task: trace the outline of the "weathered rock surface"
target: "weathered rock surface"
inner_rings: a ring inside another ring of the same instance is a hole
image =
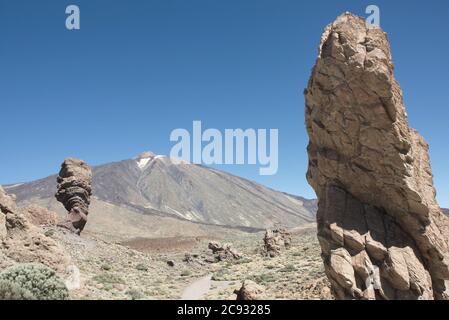
[[[84,161],[73,158],[67,158],[63,163],[57,179],[57,188],[56,199],[63,204],[68,213],[67,220],[60,225],[80,235],[87,222],[87,218],[89,211],[90,199],[92,192],[92,173],[91,169]]]
[[[265,233],[264,240],[264,250],[268,256],[273,257],[277,256],[281,254],[282,250],[290,248],[291,244],[291,236],[289,232],[285,229],[280,228],[275,230],[267,229]]]
[[[231,244],[222,244],[213,241],[209,243],[208,248],[211,250],[214,255],[216,260],[219,261],[234,260],[241,259],[243,255],[233,248]]]
[[[38,262],[48,266],[62,274],[65,273],[71,259],[69,255],[65,253],[61,246],[56,243],[52,238],[45,236],[42,230],[29,222],[21,210],[17,208],[13,196],[7,195],[4,190],[0,186],[0,268],[6,267],[18,262]]]
[[[262,300],[266,299],[266,291],[264,287],[250,280],[246,280],[242,282],[242,287],[234,292],[237,296],[236,299],[239,300]]]
[[[51,226],[55,226],[58,221],[58,215],[54,212],[42,207],[35,205],[30,205],[20,209],[25,216],[27,220],[31,223],[36,226],[40,226],[44,225]]]
[[[305,93],[306,105],[306,125],[310,140],[308,148],[309,159],[308,180],[318,195],[319,207],[317,216],[318,232],[326,273],[332,285],[333,294],[339,299],[448,299],[447,282],[449,278],[449,223],[436,202],[427,144],[415,130],[409,127],[401,90],[393,75],[393,65],[387,35],[379,28],[366,28],[364,19],[346,13],[325,29],[320,45],[318,58]]]

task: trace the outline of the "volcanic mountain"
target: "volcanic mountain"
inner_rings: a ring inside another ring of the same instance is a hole
[[[148,236],[150,229],[152,236],[183,235],[188,234],[192,227],[211,230],[216,226],[255,230],[281,225],[288,227],[295,227],[315,221],[316,201],[275,191],[257,183],[214,169],[185,162],[175,163],[168,157],[156,155],[150,152],[146,152],[134,158],[93,167],[93,196],[88,230],[93,228],[98,232],[133,233],[134,236]],[[18,205],[38,204],[63,214],[64,210],[54,197],[56,189],[56,176],[51,176],[43,179],[27,183],[5,186],[6,191],[17,196]]]

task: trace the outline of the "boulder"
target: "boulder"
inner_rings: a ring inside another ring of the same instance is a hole
[[[239,290],[235,290],[234,292],[237,296],[236,299],[239,300],[262,300],[266,299],[266,292],[264,287],[250,280],[247,280],[243,281],[242,286]]]

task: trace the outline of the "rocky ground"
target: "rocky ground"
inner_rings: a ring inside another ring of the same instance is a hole
[[[167,238],[165,242],[161,239],[153,240],[148,239],[146,247],[144,239],[122,243],[112,243],[92,234],[86,233],[79,237],[54,227],[46,228],[45,234],[60,243],[71,254],[74,264],[79,268],[80,274],[79,280],[80,288],[71,292],[71,299],[235,299],[234,290],[240,288],[242,281],[246,279],[252,280],[266,288],[268,297],[275,299],[315,299],[330,298],[330,292],[323,271],[319,248],[315,234],[315,226],[297,229],[292,235],[292,245],[290,249],[282,252],[280,256],[270,258],[262,255],[263,233],[243,234],[232,239],[233,246],[243,255],[243,259],[211,263],[213,256],[207,248],[210,238],[185,239]],[[219,239],[223,242],[231,242],[231,239]],[[158,244],[163,247],[163,251],[158,249]],[[186,252],[190,258],[186,261]]]

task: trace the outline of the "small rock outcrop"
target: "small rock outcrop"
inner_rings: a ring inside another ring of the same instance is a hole
[[[35,205],[30,205],[20,209],[25,216],[27,220],[31,223],[36,226],[55,226],[58,222],[58,215],[54,212],[42,207]]]
[[[394,78],[392,59],[387,35],[379,28],[367,28],[364,19],[346,13],[326,28],[321,40],[318,58],[305,93],[306,107],[306,125],[310,140],[308,148],[309,162],[307,177],[319,198],[319,206],[317,215],[318,233],[326,273],[331,283],[334,296],[338,299],[448,299],[449,259],[449,220],[443,214],[436,201],[427,144],[417,131],[409,127],[400,87]]]
[[[216,260],[218,261],[235,260],[240,259],[242,258],[242,254],[237,251],[229,244],[222,244],[213,241],[209,243],[208,248],[213,251],[212,252],[214,255]]]
[[[87,222],[87,218],[89,211],[90,199],[92,192],[92,173],[91,169],[84,161],[73,158],[67,158],[63,163],[57,179],[57,192],[55,196],[57,200],[63,204],[68,213],[68,217],[60,226],[68,229],[77,234],[80,234],[83,230]]]
[[[285,229],[281,228],[273,230],[270,229],[266,230],[264,238],[264,251],[267,255],[271,257],[275,257],[281,254],[282,250],[290,248],[291,244],[291,234]]]
[[[263,300],[267,298],[266,295],[266,290],[263,286],[259,285],[253,281],[249,280],[245,280],[244,282],[243,280],[242,286],[239,290],[235,290],[234,293],[237,295],[236,300]]]
[[[41,263],[61,273],[65,273],[71,261],[70,256],[65,253],[64,249],[51,238],[44,235],[43,231],[31,223],[16,205],[14,197],[7,194],[0,186],[0,269],[10,266],[16,263],[27,263],[36,262]]]

